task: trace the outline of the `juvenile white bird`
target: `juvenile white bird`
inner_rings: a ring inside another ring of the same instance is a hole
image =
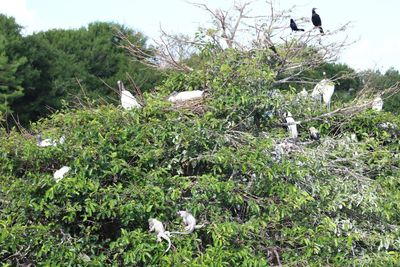
[[[379,96],[375,98],[372,103],[372,109],[378,111],[382,111],[383,107],[383,103],[384,105],[382,98]]]
[[[157,235],[157,242],[161,242],[163,238],[164,239],[168,242],[168,247],[165,252],[168,252],[171,246],[170,233],[171,232],[165,231],[163,224],[162,223],[162,222],[156,219],[151,218],[148,220],[149,226],[149,230],[150,232],[155,231]]]
[[[287,112],[286,115],[286,122],[288,125],[288,129],[290,138],[296,139],[298,137],[297,126],[295,120],[293,118],[291,113],[289,112]]]
[[[188,234],[192,233],[195,229],[198,229],[204,226],[203,224],[201,225],[196,225],[197,222],[196,221],[195,217],[190,213],[186,211],[178,211],[177,214],[181,216],[185,225],[185,232],[171,232],[171,234]]]
[[[63,179],[65,175],[65,174],[69,172],[71,168],[67,166],[64,166],[58,170],[54,172],[53,177],[55,179],[56,183],[57,183]]]
[[[311,139],[315,140],[319,140],[320,138],[320,134],[316,128],[314,127],[310,127],[309,130]]]
[[[174,91],[168,99],[169,102],[178,102],[183,101],[194,100],[199,99],[203,97],[204,91],[200,90],[195,90],[191,91],[175,92]]]
[[[120,95],[121,104],[124,109],[129,110],[133,108],[141,108],[141,106],[137,101],[135,97],[128,91],[125,88],[122,82],[122,81],[118,80],[117,83],[119,89]]]

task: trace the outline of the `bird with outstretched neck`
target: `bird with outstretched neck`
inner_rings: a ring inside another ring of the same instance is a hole
[[[290,19],[290,26],[293,32],[294,31],[304,31],[304,29],[299,29],[297,26],[297,25],[293,19]]]
[[[324,34],[324,32],[322,28],[322,24],[320,16],[315,12],[315,9],[317,8],[313,8],[312,11],[312,22],[314,26],[319,28],[320,29],[320,33],[323,34]]]

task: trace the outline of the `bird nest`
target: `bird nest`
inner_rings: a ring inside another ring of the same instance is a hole
[[[174,103],[173,104],[174,109],[179,110],[188,110],[194,113],[199,115],[203,115],[204,114],[206,110],[205,99],[203,98],[199,99],[191,100],[179,101],[178,101]]]

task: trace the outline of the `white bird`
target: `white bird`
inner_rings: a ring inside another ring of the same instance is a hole
[[[58,170],[54,172],[53,177],[57,183],[63,179],[65,174],[69,172],[71,168],[67,166],[64,166]]]
[[[168,246],[165,252],[168,252],[171,247],[171,242],[170,237],[171,235],[169,231],[165,231],[164,227],[161,221],[158,220],[153,218],[151,218],[148,220],[149,226],[149,230],[150,232],[155,231],[157,235],[157,242],[161,242],[162,240],[163,239],[167,241],[168,242]]]
[[[375,98],[372,103],[372,109],[378,111],[382,111],[383,107],[383,102],[382,98],[378,96],[378,97]]]
[[[334,92],[335,88],[335,86],[333,82],[328,79],[324,79],[317,83],[311,95],[313,97],[321,100],[321,94],[323,102],[327,105],[328,110],[330,110],[330,106],[331,98]]]
[[[121,104],[124,109],[129,110],[133,108],[141,108],[141,106],[137,101],[135,97],[128,91],[125,88],[121,80],[117,81],[117,82],[120,94]]]
[[[194,216],[190,213],[186,211],[178,211],[177,214],[181,216],[185,225],[185,232],[171,232],[171,234],[190,234],[196,229],[202,228],[204,225],[205,224],[199,225],[197,225],[197,222]]]
[[[204,91],[200,90],[195,90],[191,91],[175,92],[172,93],[172,94],[168,99],[169,102],[178,102],[183,101],[194,100],[199,99],[203,97]]]
[[[297,126],[295,121],[292,117],[292,114],[289,112],[287,112],[286,117],[286,121],[288,125],[288,129],[290,138],[296,139],[298,137]]]
[[[55,141],[49,138],[42,140],[41,134],[36,136],[37,141],[37,145],[40,147],[57,146],[58,143],[61,144],[63,144],[65,141],[65,137],[64,135],[60,137],[59,142]]]

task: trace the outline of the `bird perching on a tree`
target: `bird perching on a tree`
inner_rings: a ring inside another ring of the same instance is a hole
[[[304,29],[299,29],[297,25],[293,19],[290,19],[290,29],[291,27],[292,31],[298,32],[296,31],[304,31]]]
[[[324,32],[322,28],[322,24],[320,16],[315,12],[315,9],[317,8],[313,8],[312,11],[312,19],[311,17],[312,22],[315,27],[319,28],[321,34],[324,34]]]

